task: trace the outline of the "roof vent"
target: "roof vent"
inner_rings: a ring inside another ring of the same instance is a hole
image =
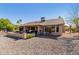
[[[44,22],[45,21],[45,17],[41,17],[41,22]]]

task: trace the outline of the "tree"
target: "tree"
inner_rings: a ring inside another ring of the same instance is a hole
[[[15,28],[15,26],[11,24],[8,24],[7,27],[8,32],[9,31],[13,31]]]
[[[19,24],[22,22],[22,19],[19,19],[19,21],[18,19],[16,23]]]
[[[72,22],[76,25],[77,32],[79,32],[79,28],[78,30],[79,26],[79,17],[78,13],[79,13],[78,7],[74,7],[71,14],[71,18],[70,18]]]
[[[21,19],[17,20],[16,24],[17,22],[16,29],[18,32],[19,30],[19,25],[21,24],[22,20],[23,19]]]
[[[4,26],[5,25],[6,26],[8,24],[12,24],[9,19],[5,18],[1,18],[0,20],[1,24],[2,22]]]
[[[9,19],[5,18],[1,18],[0,21],[0,29],[2,30],[6,29],[10,31],[14,30],[14,26],[10,21]]]
[[[19,19],[20,24],[22,21],[22,19]]]
[[[0,30],[2,30],[6,28],[0,21]]]
[[[71,16],[70,20],[76,25],[76,32],[78,32],[78,36],[77,39],[79,39],[79,7],[77,6],[76,6],[72,9],[72,13],[70,14]]]

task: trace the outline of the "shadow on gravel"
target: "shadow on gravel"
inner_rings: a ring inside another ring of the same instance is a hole
[[[22,38],[15,37],[7,35],[5,35],[5,37],[12,38],[15,40],[21,40]]]
[[[58,37],[60,37],[60,35],[46,35],[48,36],[44,35],[40,35],[36,37],[44,38],[48,39],[46,38],[50,39],[53,39],[58,40]]]
[[[79,40],[79,36],[75,36],[73,37],[77,40]]]
[[[76,38],[75,37],[71,38],[73,37],[69,38],[63,37],[58,39],[70,40],[76,40]]]

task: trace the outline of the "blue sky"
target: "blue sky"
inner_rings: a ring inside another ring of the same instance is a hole
[[[17,4],[13,3],[3,3],[1,4],[0,2],[0,18],[7,18],[11,20],[15,25],[16,23],[16,21],[20,19],[24,20],[22,21],[26,23],[27,22],[33,21],[37,21],[41,19],[39,18],[43,16],[47,19],[56,18],[59,16],[61,16],[66,19],[68,16],[69,18],[69,14],[72,8],[76,5],[78,6],[79,4],[75,4],[69,3],[71,4],[65,3],[62,4],[62,3],[57,4],[59,3],[55,4],[57,3],[15,3]]]

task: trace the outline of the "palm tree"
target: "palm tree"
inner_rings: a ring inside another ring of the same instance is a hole
[[[22,21],[22,19],[19,19],[20,24]]]
[[[19,24],[22,22],[22,19],[19,19],[19,21],[18,19],[16,23]]]
[[[21,19],[17,20],[16,24],[17,23],[17,28],[19,32],[19,26],[18,25],[20,25],[22,21],[22,19]]]

